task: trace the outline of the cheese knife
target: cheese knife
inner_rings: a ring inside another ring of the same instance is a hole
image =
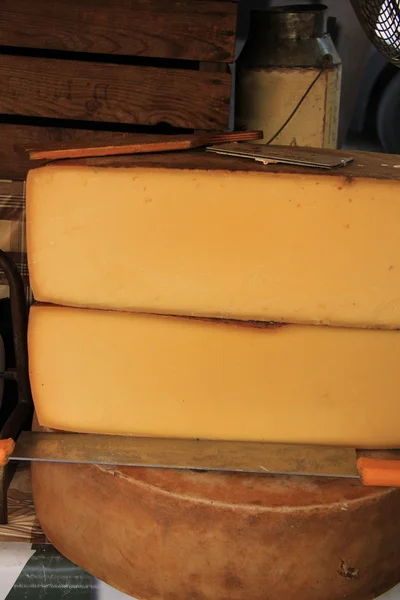
[[[259,442],[156,438],[58,432],[22,432],[16,442],[9,440],[0,440],[0,461],[38,461],[165,468],[269,474],[302,475],[359,479],[364,485],[400,487],[400,450],[380,451],[358,451],[352,448]]]

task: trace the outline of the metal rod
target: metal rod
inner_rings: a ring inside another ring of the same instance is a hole
[[[28,312],[26,303],[24,286],[22,278],[17,268],[11,259],[0,249],[0,268],[5,274],[9,284],[14,347],[17,373],[18,399],[18,403],[26,403],[33,407],[29,378],[27,340],[27,322]],[[0,438],[3,437],[0,433]]]
[[[8,370],[1,372],[0,373],[0,379],[10,380],[13,381],[17,381],[18,379],[17,373],[16,369],[8,369]]]
[[[0,432],[0,439],[12,438],[16,440],[23,429],[30,427],[33,413],[33,404],[29,379],[27,337],[28,308],[26,302],[24,284],[21,276],[13,261],[0,249],[0,268],[6,276],[10,289],[11,318],[12,322],[14,349],[16,365],[16,369],[4,371],[0,376],[6,379],[12,379],[16,381],[18,390],[18,402],[4,426]],[[7,511],[7,491],[16,465],[8,464],[0,468],[0,524],[6,524],[8,520]]]
[[[14,462],[10,462],[3,466],[0,467],[0,525],[6,525],[8,522],[7,497],[8,488],[15,473],[18,463]]]
[[[27,402],[18,402],[2,429],[0,433],[0,439],[4,439],[11,438],[16,440],[23,429],[30,427],[32,416],[32,409]]]

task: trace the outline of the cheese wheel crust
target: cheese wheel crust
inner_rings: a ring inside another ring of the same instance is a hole
[[[66,464],[32,463],[34,498],[38,517],[45,533],[56,548],[68,558],[100,579],[141,600],[306,600],[373,599],[400,581],[400,490],[365,488],[355,481],[340,479],[230,474]]]

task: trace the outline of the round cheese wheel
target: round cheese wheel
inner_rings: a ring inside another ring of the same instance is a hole
[[[373,598],[400,582],[400,489],[366,488],[355,480],[285,476],[274,476],[71,464],[33,463],[32,468],[34,498],[38,517],[46,535],[61,553],[96,577],[133,596],[145,600],[334,600],[341,599],[360,600]]]

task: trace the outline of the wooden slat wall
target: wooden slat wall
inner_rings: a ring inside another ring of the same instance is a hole
[[[31,165],[23,148],[63,141],[100,140],[104,143],[126,139],[133,134],[120,132],[165,132],[226,130],[229,126],[229,119],[232,78],[227,64],[234,60],[238,0],[0,0],[0,179],[23,179]]]
[[[20,0],[0,0],[0,45],[57,50],[168,58],[178,58],[203,61],[233,62],[234,56],[237,9],[237,2],[229,0]]]
[[[213,73],[191,70],[119,65],[101,63],[6,55],[0,55],[0,114],[81,120],[153,125],[164,122],[176,127],[212,130],[226,128],[229,117],[229,103],[231,87],[231,75],[224,73]]]

